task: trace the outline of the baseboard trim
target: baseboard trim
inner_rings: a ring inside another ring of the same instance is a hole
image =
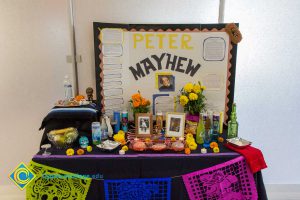
[[[300,184],[267,184],[265,185],[268,197],[269,200],[299,200],[300,198]]]
[[[3,200],[22,200],[26,199],[25,194],[25,190],[21,191],[18,187],[12,184],[10,185],[0,185],[0,199]]]
[[[269,200],[299,200],[300,198],[300,184],[267,184],[265,185],[268,197]],[[14,185],[0,185],[0,199],[3,200],[24,200],[25,198],[25,190],[22,191]]]

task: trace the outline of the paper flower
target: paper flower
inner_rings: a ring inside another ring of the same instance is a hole
[[[210,144],[210,148],[212,148],[212,149],[219,146],[218,145],[216,142],[211,142]]]
[[[194,101],[198,99],[198,95],[194,93],[190,93],[189,96],[190,101]]]
[[[66,154],[66,155],[70,156],[74,155],[74,149],[71,148],[67,149]]]
[[[188,93],[192,91],[193,87],[193,84],[191,83],[187,83],[184,87],[184,91]]]
[[[185,106],[189,101],[188,97],[184,95],[181,95],[180,98],[180,104],[183,106]]]
[[[213,150],[214,153],[219,153],[220,151],[219,147],[214,147]]]
[[[92,152],[92,146],[87,146],[87,152]]]
[[[83,155],[84,154],[84,150],[82,149],[78,149],[77,151],[77,155]]]

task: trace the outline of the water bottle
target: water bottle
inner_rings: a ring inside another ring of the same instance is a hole
[[[68,100],[72,98],[73,97],[72,90],[72,85],[70,80],[68,76],[66,75],[64,78],[64,91],[65,99]]]
[[[101,127],[100,122],[93,122],[92,125],[92,136],[93,144],[96,145],[100,144],[101,142]]]

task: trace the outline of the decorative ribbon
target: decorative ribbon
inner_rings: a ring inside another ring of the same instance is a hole
[[[85,199],[91,183],[92,179],[72,173],[55,168],[44,165],[31,161],[29,166],[34,174],[35,172],[36,177],[26,188],[26,199],[29,200],[52,199],[62,200],[71,199],[83,200]]]
[[[201,199],[212,200],[254,200],[258,198],[257,192],[253,176],[243,157],[242,156],[218,165],[208,168],[187,174],[182,176],[189,196],[191,200]]]

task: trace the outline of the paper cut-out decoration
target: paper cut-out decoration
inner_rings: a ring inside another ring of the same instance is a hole
[[[122,45],[118,44],[103,44],[103,55],[106,56],[111,56],[113,57],[122,56],[123,52],[123,50]]]
[[[100,35],[100,39],[103,44],[122,44],[123,42],[123,30],[121,29],[109,28],[105,28],[101,30]]]
[[[105,198],[107,200],[132,200],[141,199],[145,200],[160,199],[168,200],[171,199],[171,178],[145,178],[141,179],[131,179],[109,180],[104,180],[104,184]]]
[[[106,70],[112,70],[121,69],[122,67],[122,65],[120,64],[105,64],[107,65],[103,65],[103,69]]]
[[[121,96],[123,93],[123,89],[121,88],[112,88],[114,89],[110,89],[104,90],[104,93],[105,97],[117,96]]]
[[[218,165],[187,174],[182,176],[186,188],[190,199],[207,199],[211,200],[228,199],[257,199],[258,197],[256,187],[254,180],[253,175],[248,167],[244,158],[241,156],[239,157]]]
[[[223,61],[225,57],[226,45],[225,41],[223,38],[219,37],[208,37],[210,38],[206,38],[203,43],[203,59],[207,61]]]
[[[239,32],[239,28],[233,23],[229,23],[231,24],[227,24],[225,28],[225,31],[229,34],[231,41],[235,44],[239,43],[242,39],[242,35],[240,31]]]

